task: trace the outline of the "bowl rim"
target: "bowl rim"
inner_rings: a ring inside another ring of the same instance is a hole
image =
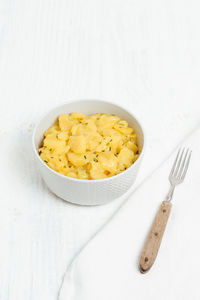
[[[118,178],[128,172],[139,164],[144,154],[144,150],[146,149],[146,141],[145,136],[146,136],[144,128],[141,122],[139,122],[137,117],[131,112],[133,111],[128,111],[123,105],[114,103],[116,102],[93,98],[90,98],[86,99],[78,99],[66,101],[52,108],[47,112],[42,114],[42,115],[39,119],[34,127],[33,133],[32,136],[32,144],[33,150],[39,162],[51,172],[56,175],[66,180],[69,180],[73,182],[85,183],[102,182],[109,181]],[[38,151],[38,149],[36,149],[35,140],[35,135],[38,128],[43,119],[49,114],[60,107],[73,103],[78,102],[83,102],[85,101],[90,102],[94,102],[96,101],[104,103],[111,104],[119,108],[124,110],[124,111],[132,116],[138,124],[142,132],[143,136],[143,145],[142,150],[137,160],[128,168],[122,172],[116,175],[109,177],[101,179],[91,179],[93,180],[83,179],[73,178],[62,174],[54,170],[47,165],[40,157]]]

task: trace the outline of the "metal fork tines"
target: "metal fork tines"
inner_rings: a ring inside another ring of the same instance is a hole
[[[169,176],[169,180],[171,185],[170,189],[166,197],[165,201],[171,201],[175,187],[178,184],[182,183],[185,177],[186,173],[187,172],[191,156],[192,151],[191,151],[188,149],[182,148],[184,149],[179,149],[178,153],[176,157]]]

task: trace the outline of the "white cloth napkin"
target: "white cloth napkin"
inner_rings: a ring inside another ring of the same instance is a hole
[[[29,120],[35,120],[34,113],[26,114],[23,109],[20,113],[21,105],[17,105],[15,111],[15,117],[11,114],[2,114],[0,122],[2,129],[0,133],[3,142],[0,152],[2,159],[1,166],[3,171],[0,175],[1,183],[0,222],[0,234],[4,242],[0,250],[0,290],[2,299],[44,299],[53,300],[57,298],[63,275],[73,260],[88,241],[118,209],[124,201],[124,197],[116,200],[107,205],[96,207],[84,207],[72,205],[57,198],[51,193],[41,179],[36,169],[31,150],[31,143],[32,127]],[[151,122],[145,111],[143,118],[139,115],[140,119],[146,119],[145,123],[147,142],[147,149],[137,181],[133,188],[134,189],[163,161],[173,148],[183,137],[197,126],[198,116],[198,109],[195,110],[195,102],[190,107],[191,114],[187,115],[184,108],[179,112],[179,106],[177,101],[176,113],[170,114],[170,107],[167,112],[165,123],[156,129],[157,120],[154,112]],[[163,118],[162,103],[157,102],[156,107]],[[140,107],[137,103],[137,110],[142,112],[145,105],[142,101]],[[126,104],[127,108],[131,110],[131,105]],[[74,282],[77,290],[79,286]],[[130,200],[135,198],[134,193]]]
[[[184,183],[176,188],[173,201],[172,211],[159,253],[155,264],[147,274],[143,275],[138,272],[138,260],[144,241],[156,212],[161,202],[169,189],[168,176],[176,151],[146,180],[135,191],[121,209],[101,231],[81,252],[67,269],[61,290],[59,300],[111,300],[134,299],[138,300],[151,299],[177,300],[200,299],[198,280],[200,276],[199,259],[200,248],[199,225],[200,204],[198,191],[200,182],[199,175],[200,128],[184,141],[184,145],[191,147],[193,151],[191,163]]]

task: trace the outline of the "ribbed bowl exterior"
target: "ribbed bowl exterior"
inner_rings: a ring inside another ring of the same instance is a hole
[[[134,168],[130,168],[121,176],[114,176],[105,181],[98,180],[92,181],[94,180],[82,181],[83,180],[76,181],[70,180],[66,177],[60,177],[58,178],[57,174],[52,172],[43,165],[38,160],[38,165],[42,176],[47,185],[51,191],[59,197],[65,200],[76,204],[85,205],[98,205],[102,204],[107,203],[123,195],[131,186],[135,181],[138,171],[140,165],[140,161]]]

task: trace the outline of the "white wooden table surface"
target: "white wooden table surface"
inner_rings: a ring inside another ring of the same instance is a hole
[[[126,105],[128,109],[132,109],[143,122],[146,128],[148,148],[136,185],[140,183],[156,169],[168,156],[180,141],[199,126],[200,107],[199,103],[200,93],[199,77],[200,73],[200,34],[199,2],[194,0],[143,1],[129,0],[33,0],[0,0],[0,131],[1,145],[0,150],[1,164],[0,183],[0,300],[53,300],[57,298],[58,291],[64,271],[75,255],[95,232],[102,226],[117,209],[121,203],[121,199],[106,206],[89,208],[70,205],[52,195],[38,175],[31,150],[31,137],[33,127],[42,114],[54,106],[67,100],[85,98],[97,98],[111,100]],[[169,300],[178,300],[173,294]],[[162,295],[158,294],[156,300],[162,299]],[[200,292],[194,300],[200,299]]]

